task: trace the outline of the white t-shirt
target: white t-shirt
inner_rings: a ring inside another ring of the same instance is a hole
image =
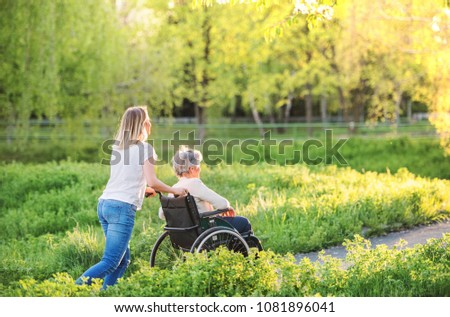
[[[180,177],[178,182],[171,187],[178,188],[183,188],[187,189],[189,193],[193,196],[200,214],[204,212],[211,211],[218,209],[225,209],[230,207],[228,200],[209,188],[198,178],[194,178]],[[165,220],[163,212],[161,207],[159,210],[159,217]]]
[[[110,177],[105,189],[99,199],[111,199],[121,201],[135,205],[139,211],[141,209],[145,193],[146,183],[144,172],[144,162],[150,158],[157,159],[156,155],[153,148],[150,144],[144,142],[140,142],[125,149],[121,149],[116,146],[113,146],[110,162]]]

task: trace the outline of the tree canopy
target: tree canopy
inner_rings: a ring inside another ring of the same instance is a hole
[[[238,113],[251,116],[258,122],[265,120],[288,122],[291,115],[303,116],[309,123],[318,115],[324,120],[331,114],[340,115],[348,122],[374,122],[381,120],[397,122],[411,104],[423,104],[429,109],[430,119],[442,136],[442,142],[450,154],[449,40],[450,10],[445,1],[393,0],[349,0],[343,1],[297,0],[220,1],[160,0],[81,1],[69,0],[12,1],[1,0],[0,8],[0,119],[12,122],[22,122],[32,118],[77,120],[115,116],[130,104],[148,104],[153,116],[170,116],[184,113],[195,115],[202,124],[211,116],[233,116]]]

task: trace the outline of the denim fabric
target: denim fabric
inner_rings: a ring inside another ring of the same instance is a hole
[[[99,220],[103,230],[106,240],[104,253],[101,261],[91,267],[87,270],[76,280],[76,284],[81,285],[85,283],[90,285],[93,278],[97,278],[104,279],[103,288],[105,290],[107,286],[114,285],[123,275],[130,262],[130,253],[129,244],[134,225],[136,210],[136,206],[131,204],[115,200],[106,200],[100,199],[98,205],[97,211]]]
[[[238,232],[243,233],[250,231],[252,228],[250,223],[247,218],[240,216],[236,216],[234,217],[218,217],[225,220],[231,224]]]

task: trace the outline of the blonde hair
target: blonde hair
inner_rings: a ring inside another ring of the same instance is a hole
[[[121,148],[126,148],[133,144],[136,144],[140,141],[144,141],[148,137],[147,132],[145,129],[144,124],[147,119],[150,120],[148,114],[146,106],[137,106],[133,107],[129,107],[122,116],[119,128],[115,136],[116,144]]]
[[[178,177],[182,176],[185,173],[189,173],[189,168],[195,166],[199,166],[203,158],[202,154],[198,150],[190,149],[186,147],[182,146],[175,154],[172,160],[173,169],[175,173]]]

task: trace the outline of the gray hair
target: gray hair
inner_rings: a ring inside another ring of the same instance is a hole
[[[203,157],[200,151],[183,147],[181,147],[175,154],[172,160],[172,165],[174,171],[177,176],[182,176],[183,173],[188,173],[190,167],[199,166],[203,158]]]

